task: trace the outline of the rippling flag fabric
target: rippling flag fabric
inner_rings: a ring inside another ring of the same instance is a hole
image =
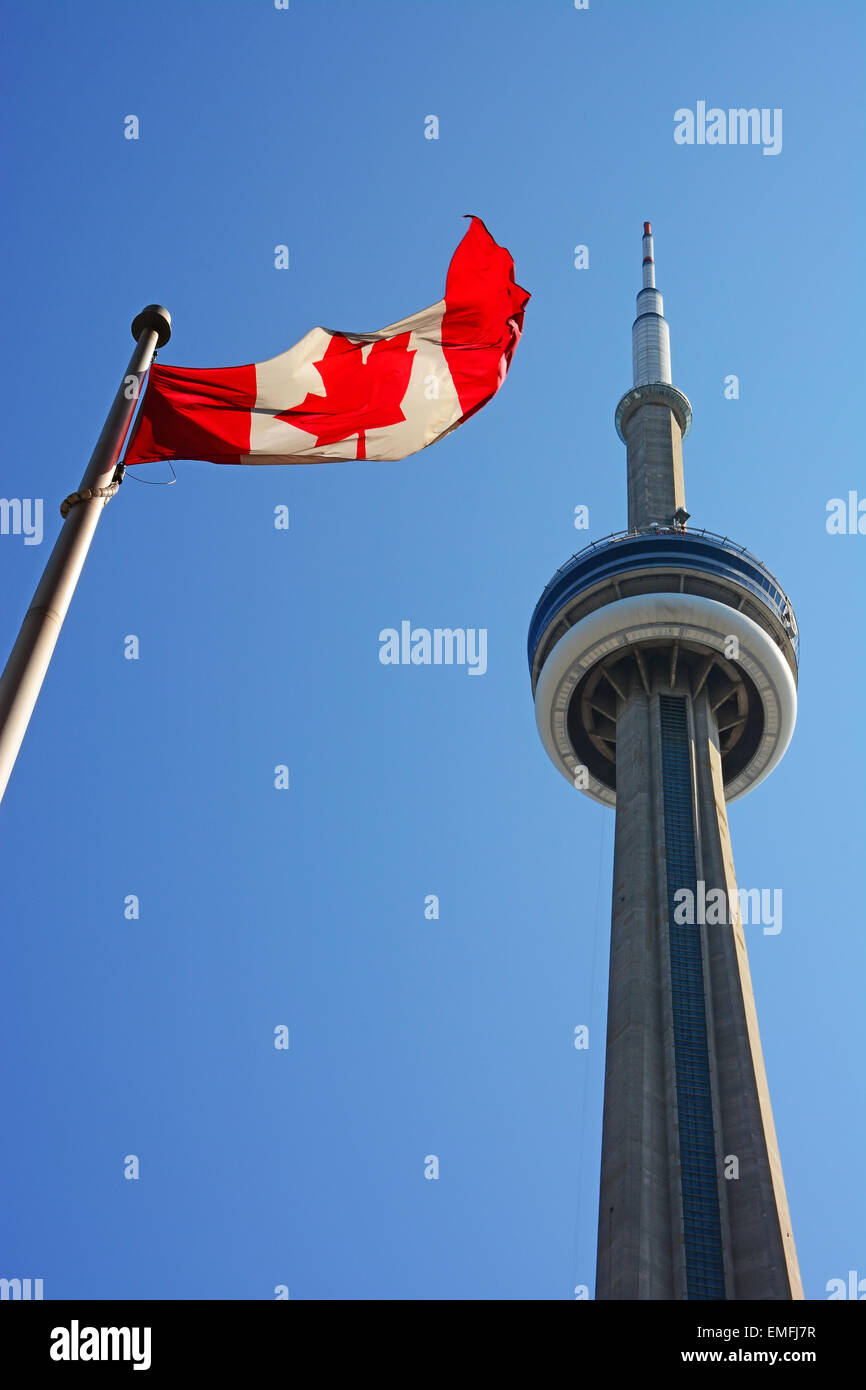
[[[448,268],[444,298],[428,308],[372,333],[350,333],[315,327],[295,346],[267,361],[239,367],[204,369],[153,365],[124,462],[129,466],[160,460],[195,459],[220,464],[293,464],[351,460],[397,460],[412,454],[448,434],[486,404],[502,386],[521,334],[528,293],[515,282],[512,255],[494,241],[483,222],[474,216]]]

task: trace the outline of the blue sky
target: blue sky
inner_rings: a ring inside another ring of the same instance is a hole
[[[271,4],[270,0],[121,4],[5,5],[7,167],[4,497],[45,498],[44,543],[0,535],[2,652],[9,649],[129,354],[131,316],[155,300],[174,315],[164,362],[211,367],[267,359],[315,326],[371,330],[437,301],[467,211],[482,215],[533,296],[508,383],[491,405],[443,442],[404,462],[245,470],[182,462],[174,488],[127,483],[105,513],[2,809],[3,1001],[2,1275],[43,1277],[46,1298],[272,1298],[278,1284],[300,1299],[567,1299],[594,1276],[613,815],[570,790],[549,764],[536,734],[524,646],[530,615],[544,584],[577,547],[625,525],[625,454],[612,426],[615,404],[631,381],[630,338],[644,218],[653,220],[658,278],[672,332],[673,377],[695,409],[684,461],[692,521],[746,543],[783,581],[802,629],[800,716],[792,747],[772,778],[729,811],[739,885],[783,889],[783,931],[746,930],[776,1124],[807,1298],[853,1268],[866,1277],[863,1070],[863,650],[856,619],[866,538],[826,533],[827,500],[866,490],[861,459],[864,13],[857,3],[647,4],[529,0]],[[488,629],[488,669],[381,666],[378,633],[400,623]],[[697,104],[783,109],[783,150],[674,144],[674,111]],[[123,1179],[125,1155],[139,1155],[140,1180]],[[591,1028],[587,1053],[571,1045],[579,1023]],[[290,790],[274,789],[275,765],[290,767]],[[124,919],[126,895],[140,896],[140,920]],[[123,659],[127,634],[140,638],[140,660]],[[278,1024],[291,1029],[287,1053],[272,1047]],[[273,529],[277,505],[290,507],[290,530]],[[440,919],[425,920],[425,895],[439,895]],[[290,270],[274,269],[276,245],[290,247]],[[590,531],[573,528],[577,505],[589,506]],[[123,139],[127,115],[139,116],[140,139]],[[575,245],[589,246],[589,269],[574,269]],[[428,1154],[439,1156],[439,1181],[423,1178]],[[439,116],[439,140],[423,138],[427,115]]]

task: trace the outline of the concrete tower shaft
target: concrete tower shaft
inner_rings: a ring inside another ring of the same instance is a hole
[[[785,1300],[803,1297],[763,1060],[721,780],[720,734],[706,687],[695,696],[687,675],[671,681],[668,662],[659,659],[646,665],[647,687],[636,677],[617,704],[617,799],[596,1293],[597,1299]],[[681,891],[729,905],[721,922],[677,922]]]

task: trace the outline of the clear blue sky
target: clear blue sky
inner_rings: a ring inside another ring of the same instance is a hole
[[[803,634],[799,725],[782,766],[729,814],[740,886],[783,889],[782,933],[746,929],[772,1098],[807,1297],[824,1298],[827,1279],[865,1272],[863,1067],[863,536],[826,534],[826,501],[866,487],[862,461],[863,7],[856,3],[665,3],[444,0],[428,3],[238,0],[135,4],[6,4],[6,158],[3,496],[46,499],[43,545],[0,535],[4,660],[128,356],[130,319],[145,302],[165,302],[175,322],[164,362],[211,367],[266,359],[318,324],[354,332],[380,327],[437,300],[467,212],[482,215],[533,295],[510,378],[495,401],[447,440],[404,462],[245,470],[182,462],[172,489],[127,482],[105,513],[2,810],[2,1275],[44,1277],[46,1297],[269,1298],[280,1283],[297,1299],[565,1299],[594,1276],[613,815],[573,792],[550,766],[536,734],[524,646],[531,610],[551,574],[580,545],[625,525],[625,453],[613,430],[614,405],[631,381],[630,342],[643,219],[653,220],[659,281],[671,327],[674,380],[694,404],[685,482],[692,521],[745,542],[783,581]],[[487,628],[489,671],[380,665],[378,632],[407,618],[416,625]],[[783,151],[674,144],[674,110],[699,102],[783,109]],[[140,1181],[123,1180],[125,1155],[140,1156]],[[291,507],[290,531],[273,530],[276,505]],[[590,531],[573,530],[576,505],[589,505]],[[588,1053],[571,1045],[579,1023],[591,1027]],[[290,1027],[290,1051],[273,1049],[276,1025]],[[124,920],[126,895],[140,896],[140,920]],[[292,785],[275,791],[273,767],[286,763]],[[277,244],[290,246],[290,270],[273,268]],[[126,635],[140,638],[140,660],[123,659]],[[442,915],[425,921],[424,896],[436,893]],[[439,1156],[440,1180],[424,1180],[426,1155]],[[575,245],[589,246],[589,269],[573,269]],[[140,117],[139,141],[122,136],[128,114]],[[439,116],[439,140],[423,138],[427,115]],[[741,398],[725,400],[724,377],[734,373]]]

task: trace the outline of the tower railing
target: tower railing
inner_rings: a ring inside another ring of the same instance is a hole
[[[675,545],[681,539],[684,544],[683,565],[691,567],[695,566],[695,557],[687,554],[688,542],[698,540],[729,554],[739,556],[760,576],[760,585],[754,576],[739,575],[738,579],[765,601],[778,616],[791,640],[799,661],[799,634],[793,607],[779,581],[766,565],[746,547],[728,536],[703,528],[682,526],[675,524],[646,526],[613,532],[583,547],[556,571],[539,598],[530,627],[529,651],[533,652],[541,631],[536,631],[540,618],[544,626],[551,615],[546,600],[568,575],[592,556],[613,550],[620,543],[657,537]],[[640,561],[636,558],[636,568],[640,568]]]

